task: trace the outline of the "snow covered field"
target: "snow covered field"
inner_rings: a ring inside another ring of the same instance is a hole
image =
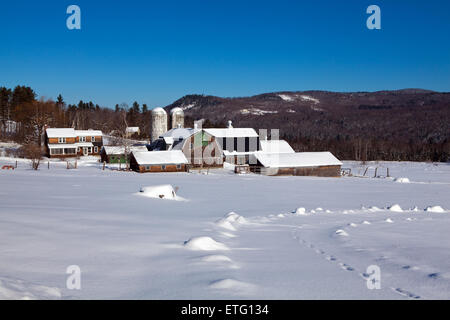
[[[365,176],[374,177],[374,167],[379,166],[377,175],[385,175],[385,168],[389,167],[391,178],[360,178],[270,177],[254,175],[237,175],[225,170],[212,170],[208,175],[196,173],[148,174],[102,170],[98,163],[85,161],[75,170],[66,170],[65,163],[52,163],[49,171],[45,163],[38,172],[30,170],[27,163],[21,162],[15,171],[0,170],[0,299],[40,298],[87,299],[105,298],[120,299],[392,299],[450,299],[450,165],[426,163],[374,163]],[[81,290],[66,289],[66,267],[77,264],[81,270]],[[366,269],[371,265],[379,266],[381,273],[381,289],[368,290]],[[352,173],[362,175],[366,167],[347,161],[344,166],[352,169]],[[168,197],[154,197],[155,190],[168,190]],[[13,163],[11,159],[0,158],[0,165]],[[172,185],[159,188],[144,188],[158,185]],[[170,196],[173,189],[178,195]]]

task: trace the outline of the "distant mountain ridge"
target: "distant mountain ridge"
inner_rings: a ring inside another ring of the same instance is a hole
[[[401,160],[445,160],[450,150],[447,150],[450,139],[450,93],[419,89],[404,89],[400,90],[368,92],[335,92],[314,90],[308,91],[287,91],[259,94],[254,96],[226,98],[201,95],[187,95],[165,107],[166,111],[178,106],[183,109],[188,120],[207,119],[211,124],[224,127],[229,119],[237,127],[252,127],[258,129],[280,129],[280,134],[299,150],[331,150],[343,158]]]

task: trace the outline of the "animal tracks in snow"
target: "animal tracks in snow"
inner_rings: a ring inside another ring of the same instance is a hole
[[[403,296],[413,299],[418,299],[422,298],[420,296],[408,291],[401,288],[391,288],[393,291]]]

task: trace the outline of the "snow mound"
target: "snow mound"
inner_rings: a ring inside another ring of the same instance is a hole
[[[169,200],[173,200],[180,201],[184,200],[184,199],[176,195],[176,192],[174,188],[170,185],[158,185],[154,186],[150,186],[144,187],[141,188],[139,193],[137,194],[139,195],[151,198],[157,198]]]
[[[209,237],[204,236],[202,237],[194,237],[184,242],[184,246],[190,250],[203,251],[225,250],[229,250],[229,249],[225,244],[218,242],[213,239]]]
[[[363,221],[362,224],[366,225],[370,225],[371,223],[368,221]]]
[[[393,223],[394,221],[392,219],[388,218],[384,221],[388,223]]]
[[[224,255],[209,255],[211,256],[206,256],[201,259],[202,261],[207,262],[231,262],[232,260],[228,257]]]
[[[21,280],[12,279],[0,277],[0,300],[40,300],[61,299],[62,295],[60,290],[58,288],[32,284],[26,282]]]
[[[294,214],[299,215],[305,215],[306,213],[306,209],[304,207],[301,207],[297,208],[294,212]]]
[[[350,223],[349,226],[353,227],[357,227],[357,224],[353,223]]]
[[[231,289],[239,291],[247,291],[255,288],[256,287],[252,284],[240,281],[233,279],[219,279],[221,280],[217,280],[210,283],[209,287],[213,289]]]
[[[395,177],[394,182],[399,183],[410,183],[410,180],[408,178],[404,177],[399,177],[401,178],[396,178]]]
[[[399,206],[401,205],[395,204],[390,207],[388,209],[393,212],[403,212],[403,209]]]
[[[429,207],[425,208],[425,211],[427,212],[442,213],[446,211],[440,206],[427,206]]]
[[[235,231],[237,230],[230,221],[229,221],[225,218],[223,218],[216,221],[216,225],[220,227],[231,231]]]
[[[247,222],[245,218],[234,212],[231,212],[227,214],[222,218],[216,221],[216,225],[225,229],[232,231],[237,231],[236,226],[241,225],[239,224],[244,224]]]
[[[349,234],[345,231],[341,229],[340,229],[336,231],[335,230],[335,234],[341,236],[349,236]]]

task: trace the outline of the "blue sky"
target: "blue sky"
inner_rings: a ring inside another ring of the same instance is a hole
[[[450,91],[450,1],[381,0],[291,1],[240,0],[140,1],[135,0],[121,1],[44,1],[16,1],[3,1],[0,10],[0,86],[14,87],[19,84],[33,87],[39,95],[55,99],[60,92],[68,103],[90,100],[103,106],[113,107],[117,103],[138,101],[151,107],[164,106],[186,94],[194,93],[224,96],[244,96],[273,91],[304,90],[361,91],[408,88],[422,88],[440,91]],[[82,30],[70,30],[66,29],[66,9],[72,3],[81,7]],[[366,26],[366,9],[371,3],[381,7],[382,30],[368,30]]]

